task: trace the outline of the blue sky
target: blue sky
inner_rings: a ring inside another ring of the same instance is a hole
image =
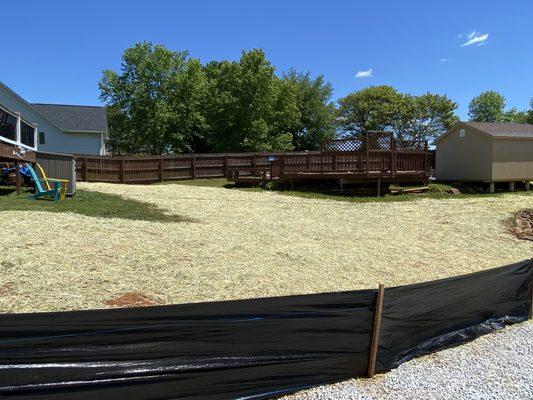
[[[334,99],[370,85],[389,84],[402,91],[417,94],[428,91],[447,95],[459,104],[458,115],[466,119],[469,99],[485,90],[498,90],[507,98],[508,107],[526,108],[533,93],[533,1],[371,1],[209,1],[116,1],[49,1],[14,1],[3,3],[0,36],[4,42],[0,71],[0,80],[31,102],[99,104],[98,82],[105,68],[119,70],[122,50],[139,41],[151,41],[175,50],[186,50],[203,61],[238,58],[243,49],[263,48],[278,70],[295,69],[323,75],[334,85]],[[469,40],[475,43],[464,46]]]

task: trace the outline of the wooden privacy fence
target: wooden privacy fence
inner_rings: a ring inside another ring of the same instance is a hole
[[[77,181],[144,184],[185,179],[208,178],[220,178],[227,177],[228,168],[263,168],[270,167],[269,157],[280,156],[281,152],[258,152],[256,153],[230,153],[174,155],[164,156],[112,156],[76,155],[76,177]],[[293,155],[319,154],[319,152],[294,152]]]

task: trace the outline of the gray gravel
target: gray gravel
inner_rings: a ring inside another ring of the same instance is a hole
[[[348,400],[387,399],[444,399],[492,399],[520,400],[533,399],[533,322],[529,321],[509,327],[505,329],[479,338],[472,342],[413,360],[385,374],[378,375],[372,379],[355,379],[316,388],[283,397],[284,400],[309,400],[344,399]]]

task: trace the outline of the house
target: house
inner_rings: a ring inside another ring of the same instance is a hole
[[[526,188],[529,189],[529,182],[533,180],[533,125],[525,124],[475,122],[460,122],[436,140],[436,161],[435,174],[437,179],[445,181],[482,182],[489,182],[493,192],[495,182],[509,182],[510,189],[514,190],[514,182],[521,181],[526,182]]]
[[[63,153],[77,153],[101,155],[105,154],[105,142],[108,132],[106,107],[92,106],[83,106],[48,104],[33,104],[29,103],[0,81],[0,142],[4,143],[31,151],[36,151]]]

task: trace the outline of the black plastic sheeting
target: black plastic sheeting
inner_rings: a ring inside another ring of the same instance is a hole
[[[365,375],[367,368],[374,312],[375,290],[349,292],[143,308],[51,313],[0,315],[0,394],[10,398],[55,399],[164,399],[187,398],[218,399],[243,398],[266,398],[320,384]]]
[[[527,320],[531,304],[533,273],[533,260],[527,260],[516,264],[461,276],[424,283],[385,289],[381,331],[376,369],[379,373],[392,369],[413,358],[468,341],[497,329],[502,329],[507,324]]]
[[[337,293],[141,308],[50,313],[0,315],[0,398],[19,399],[112,399],[145,400],[186,398],[191,399],[254,399],[275,397],[308,387],[366,375],[367,371],[377,290],[365,290]],[[517,264],[463,276],[425,283],[386,289],[377,363],[377,371],[386,371],[415,356],[461,343],[503,326],[526,319],[531,306],[533,260],[528,260]]]

